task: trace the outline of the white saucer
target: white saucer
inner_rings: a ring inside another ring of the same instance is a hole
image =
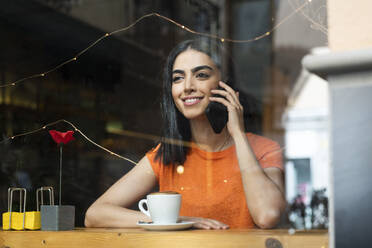
[[[138,222],[137,225],[147,230],[168,231],[169,230],[182,230],[186,229],[191,228],[194,223],[195,222],[185,221],[180,221],[182,222],[167,224],[158,224],[143,222]]]

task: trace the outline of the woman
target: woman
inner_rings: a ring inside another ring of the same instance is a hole
[[[221,48],[213,45],[213,40],[187,40],[174,48],[168,57],[164,72],[164,79],[162,108],[165,125],[164,130],[164,140],[154,149],[146,154],[134,168],[104,193],[87,211],[85,221],[86,227],[125,227],[136,226],[137,221],[149,221],[148,217],[138,211],[127,209],[158,185],[161,191],[179,191],[182,195],[181,219],[195,222],[194,227],[204,229],[249,228],[256,226],[263,228],[272,228],[277,224],[285,207],[283,170],[280,149],[276,143],[266,138],[250,133],[245,133],[244,127],[243,108],[239,100],[239,92],[235,92],[229,85],[221,81],[223,72]],[[217,102],[226,106],[228,113],[228,122],[220,133],[215,133],[205,113],[210,102]]]

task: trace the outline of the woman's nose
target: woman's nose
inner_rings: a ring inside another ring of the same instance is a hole
[[[195,87],[192,77],[186,77],[184,86],[184,90],[186,91],[190,91],[194,90],[194,85]]]

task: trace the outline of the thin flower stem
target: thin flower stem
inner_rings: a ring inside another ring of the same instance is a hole
[[[59,170],[60,168],[59,173],[59,205],[63,205],[61,204],[61,200],[62,184],[62,154],[63,146],[64,145],[60,144],[60,163]]]

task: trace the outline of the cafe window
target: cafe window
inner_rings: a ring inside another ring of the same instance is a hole
[[[59,196],[59,149],[49,134],[49,130],[74,131],[74,140],[63,146],[62,203],[76,206],[76,226],[83,226],[85,213],[88,207],[114,183],[131,169],[150,150],[155,147],[161,139],[162,132],[161,109],[163,69],[168,54],[175,45],[184,40],[209,36],[222,44],[231,57],[234,66],[223,64],[224,70],[235,77],[236,89],[248,99],[245,108],[249,113],[246,118],[247,131],[270,138],[279,144],[285,161],[289,161],[300,181],[310,187],[308,193],[324,189],[327,193],[327,184],[323,182],[324,174],[318,165],[326,167],[328,155],[309,159],[305,157],[291,157],[289,143],[295,147],[305,146],[300,140],[287,140],[293,129],[293,115],[285,115],[292,111],[291,97],[307,87],[298,87],[301,82],[301,59],[315,47],[327,46],[325,1],[302,1],[236,0],[232,1],[214,0],[168,0],[164,1],[124,0],[107,1],[97,0],[36,0],[32,1],[11,1],[0,9],[0,26],[2,31],[0,63],[0,211],[7,212],[7,188],[12,187],[25,187],[32,196],[40,186],[54,186],[57,200]],[[305,124],[301,127],[304,134],[311,138],[320,137],[314,146],[323,145],[327,150],[326,130],[320,135]],[[35,197],[29,197],[27,207],[32,210],[35,205]],[[280,225],[284,227],[292,227],[287,217]],[[315,113],[322,113],[324,106],[315,106]],[[294,194],[286,200],[291,203],[296,198]],[[320,182],[323,187],[313,188],[315,182]],[[287,184],[301,184],[289,180]],[[290,208],[284,214],[291,215]]]

